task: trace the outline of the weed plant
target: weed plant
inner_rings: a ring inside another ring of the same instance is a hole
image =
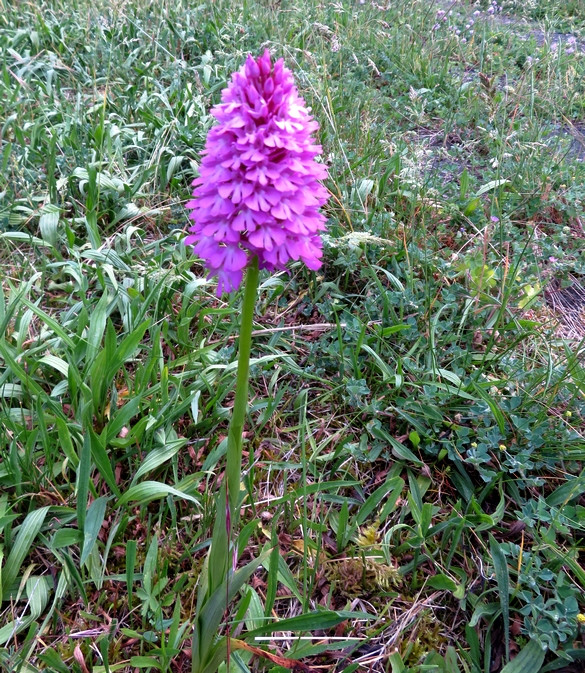
[[[246,583],[222,627],[251,645],[231,655],[230,666],[242,671],[324,665],[336,670],[484,672],[499,670],[520,651],[533,673],[583,658],[585,569],[580,558],[585,524],[584,370],[580,338],[546,302],[551,287],[563,288],[585,274],[584,74],[581,3],[550,0],[521,5],[401,0],[387,4],[312,0],[185,2],[51,0],[39,3],[0,1],[0,424],[0,660],[5,671],[186,671],[201,571],[215,519],[231,413],[241,292],[223,302],[181,241],[188,223],[184,208],[211,120],[209,113],[232,71],[265,47],[285,59],[320,125],[331,194],[324,268],[316,275],[300,268],[261,279],[251,366],[251,405],[244,442],[245,503],[238,545],[242,565],[259,556],[265,561]],[[344,617],[335,627],[318,619],[324,611]]]

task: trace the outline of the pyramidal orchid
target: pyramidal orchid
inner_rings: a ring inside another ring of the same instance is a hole
[[[197,606],[192,648],[192,673],[212,673],[237,641],[226,635],[216,642],[209,634],[217,634],[224,611],[215,608],[219,596],[232,600],[242,584],[257,567],[254,562],[236,572],[237,544],[232,544],[231,570],[229,562],[230,540],[238,525],[241,502],[242,434],[248,407],[248,384],[253,324],[259,269],[284,269],[289,261],[301,261],[314,271],[321,266],[322,244],[319,232],[324,230],[325,217],[318,211],[329,195],[321,182],[327,175],[327,168],[315,159],[322,151],[311,135],[319,128],[298,94],[291,73],[280,59],[273,65],[268,49],[257,60],[250,55],[222,94],[222,102],[210,112],[219,121],[209,132],[200,167],[200,175],[194,182],[193,199],[186,204],[193,224],[185,241],[204,262],[211,277],[218,276],[217,296],[239,289],[246,269],[246,280],[241,312],[238,363],[234,405],[228,432],[225,479],[217,499],[217,513],[225,512],[225,518],[217,516]]]
[[[210,111],[218,122],[209,132],[200,167],[200,175],[194,182],[193,199],[186,204],[194,223],[185,241],[205,263],[210,277],[218,275],[217,295],[235,290],[241,285],[244,270],[257,257],[259,269],[284,269],[289,260],[300,260],[313,270],[321,267],[322,243],[318,232],[323,231],[325,218],[318,210],[327,201],[328,192],[320,182],[328,175],[325,165],[314,160],[322,148],[314,142],[312,135],[318,127],[297,91],[292,74],[279,59],[273,66],[267,49],[257,60],[250,55],[222,94],[222,102]]]

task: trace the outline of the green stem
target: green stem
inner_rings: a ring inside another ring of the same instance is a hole
[[[248,384],[254,310],[256,301],[259,274],[257,257],[254,257],[247,271],[242,309],[239,346],[238,364],[235,399],[232,417],[228,433],[227,464],[226,472],[228,487],[228,499],[231,518],[231,529],[239,517],[239,508],[241,473],[242,447],[242,434],[248,407]]]

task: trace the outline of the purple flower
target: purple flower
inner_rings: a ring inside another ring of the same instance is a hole
[[[186,203],[193,223],[185,240],[204,261],[210,277],[218,275],[217,295],[235,290],[240,286],[245,268],[254,256],[258,256],[259,268],[284,269],[289,260],[300,260],[313,270],[321,267],[322,243],[318,232],[325,229],[325,218],[318,210],[328,199],[328,192],[320,182],[327,176],[326,166],[314,160],[322,151],[311,136],[318,128],[298,94],[292,75],[281,58],[273,66],[267,49],[258,60],[249,55],[244,66],[232,76],[232,80],[222,94],[222,102],[210,112],[220,122],[209,131],[200,168],[200,177],[194,181],[194,199]]]

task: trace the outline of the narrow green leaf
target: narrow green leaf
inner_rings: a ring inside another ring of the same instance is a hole
[[[150,320],[146,320],[121,341],[111,360],[107,362],[107,379],[112,380],[114,376],[126,361],[133,356],[150,324]]]
[[[92,428],[87,428],[86,433],[90,438],[91,451],[92,457],[101,475],[111,490],[116,496],[120,496],[120,491],[116,481],[109,457],[100,437],[94,432]]]
[[[423,465],[423,462],[416,456],[404,445],[393,437],[379,424],[369,423],[368,429],[372,435],[376,438],[386,442],[389,445],[394,456],[400,459],[411,462],[417,465]]]
[[[85,521],[83,544],[80,562],[82,566],[89,556],[96,541],[104,520],[108,498],[104,497],[99,497],[90,504]]]
[[[506,661],[509,662],[510,646],[510,626],[509,603],[509,574],[507,562],[504,554],[500,546],[490,532],[489,537],[490,550],[494,566],[498,588],[503,621]]]
[[[229,516],[225,485],[222,486],[216,500],[216,514],[209,554],[208,576],[209,576],[207,593],[210,595],[227,580],[228,572],[230,565],[228,530],[229,526]]]
[[[119,434],[122,429],[130,424],[131,419],[139,413],[143,400],[141,395],[136,395],[115,412],[105,428],[105,446]],[[136,476],[133,478],[136,480]]]
[[[73,444],[68,425],[65,419],[56,416],[55,423],[57,427],[59,441],[59,445],[65,455],[69,460],[74,470],[78,468],[79,462],[79,458]]]
[[[463,201],[466,197],[468,191],[469,185],[469,174],[467,168],[465,168],[462,173],[460,179],[460,200]]]
[[[53,318],[35,304],[25,297],[22,297],[21,301],[25,305],[34,313],[49,327],[50,327],[57,336],[68,346],[73,350],[75,347],[75,343],[64,328]]]
[[[76,485],[77,501],[77,522],[79,531],[83,533],[85,526],[85,519],[87,511],[89,491],[89,486],[91,467],[91,439],[90,435],[87,431],[84,436],[84,441],[81,453],[80,462],[77,471]]]
[[[126,544],[126,579],[128,599],[128,606],[130,610],[132,607],[133,587],[135,564],[136,566],[136,554],[137,544],[136,540],[129,540]]]
[[[366,620],[371,620],[375,618],[367,613],[346,611],[317,611],[288,618],[273,622],[256,629],[245,634],[246,640],[268,633],[273,633],[283,631],[290,631],[298,633],[331,628],[339,624],[344,621],[355,619]]]
[[[276,597],[278,580],[278,573],[280,553],[279,546],[276,544],[273,548],[270,555],[268,575],[267,580],[266,597],[264,609],[264,614],[267,618],[271,615]]]
[[[489,407],[498,425],[499,430],[503,434],[505,434],[505,427],[506,423],[504,415],[490,394],[477,384],[473,383],[473,388],[477,393]]]
[[[103,294],[94,309],[91,315],[89,327],[87,334],[87,344],[85,361],[86,367],[92,363],[98,352],[101,344],[105,329],[107,320],[107,308],[109,303],[107,290],[104,290]]]

